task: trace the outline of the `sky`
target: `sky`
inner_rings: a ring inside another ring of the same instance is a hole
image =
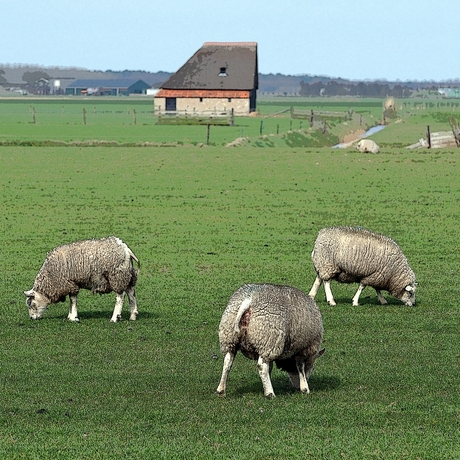
[[[249,41],[258,43],[259,74],[316,75],[356,80],[421,81],[446,81],[460,78],[460,60],[458,56],[458,22],[460,15],[460,2],[456,0],[416,0],[291,0],[273,1],[229,0],[169,0],[165,2],[150,0],[49,0],[42,2],[35,0],[0,0],[0,65],[35,64],[46,67],[73,67],[106,71],[138,70],[176,72],[206,41]]]

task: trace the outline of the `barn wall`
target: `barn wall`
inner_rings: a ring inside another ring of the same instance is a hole
[[[229,111],[234,110],[234,114],[238,116],[244,116],[249,114],[250,110],[250,99],[234,98],[208,98],[202,97],[204,98],[177,98],[176,105],[176,110],[182,112],[186,111],[189,112],[194,112],[225,111]],[[155,112],[161,112],[165,110],[165,98],[154,98],[154,106]]]

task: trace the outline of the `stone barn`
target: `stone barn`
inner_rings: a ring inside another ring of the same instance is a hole
[[[159,92],[155,95],[154,102],[155,113],[160,114],[166,112],[183,112],[201,114],[233,111],[234,115],[244,116],[256,110],[256,92],[258,88],[258,73],[257,42],[206,42],[180,69],[161,85]]]

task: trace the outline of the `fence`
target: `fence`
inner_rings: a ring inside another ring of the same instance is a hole
[[[429,147],[434,149],[437,148],[449,147],[453,147],[457,146],[455,137],[452,131],[445,131],[443,132],[431,132],[429,139]]]
[[[421,138],[418,142],[407,147],[408,149],[425,148],[434,149],[450,147],[460,147],[460,133],[458,129],[458,125],[451,125],[453,130],[449,131],[431,132],[429,124],[426,128],[426,134],[425,139]]]
[[[351,109],[348,111],[338,112],[340,111],[327,111],[301,110],[290,107],[290,114],[292,119],[302,119],[309,120],[310,127],[314,127],[315,123],[324,124],[326,123],[328,119],[340,119],[344,121],[353,120],[358,121],[361,126],[363,122],[362,116]]]
[[[291,119],[308,120],[309,126],[322,132],[323,133],[327,133],[329,126],[328,121],[331,122],[337,120],[341,122],[352,121],[359,123],[360,127],[364,125],[362,116],[351,109],[348,111],[334,111],[304,110],[295,109],[291,106],[290,111]]]
[[[75,104],[65,104],[50,103],[46,104],[40,101],[31,101],[31,103],[23,103],[18,101],[15,105],[8,100],[8,104],[4,100],[0,104],[0,119],[6,118],[30,123],[53,122],[57,124],[64,123],[80,123],[95,122],[110,121],[131,123],[135,124],[138,122],[151,122],[155,119],[153,107],[149,105],[139,105],[135,107],[131,105],[119,105],[115,107],[111,107],[107,105]]]
[[[181,125],[189,124],[190,125],[221,125],[234,126],[234,112],[233,109],[230,111],[205,111],[201,112],[173,111],[161,111],[156,113],[158,119],[157,124],[162,125],[170,124]]]

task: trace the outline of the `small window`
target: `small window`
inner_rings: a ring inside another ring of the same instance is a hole
[[[200,102],[203,102],[203,98],[201,96],[199,99]]]
[[[228,98],[228,102],[232,102],[232,99],[230,98]]]
[[[220,70],[219,77],[226,77],[227,75],[227,71],[226,67],[221,67]]]

